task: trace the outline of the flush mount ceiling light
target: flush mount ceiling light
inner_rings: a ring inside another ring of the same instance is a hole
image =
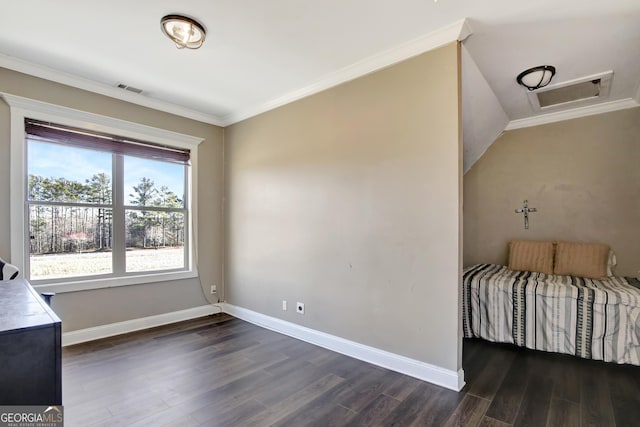
[[[197,49],[202,45],[205,39],[206,32],[203,26],[193,19],[179,15],[166,15],[161,20],[161,26],[163,33],[175,43],[177,48],[182,49],[182,48]]]
[[[550,82],[556,71],[555,67],[548,65],[543,65],[541,66],[534,67],[524,71],[517,76],[517,82],[531,91],[547,86]]]

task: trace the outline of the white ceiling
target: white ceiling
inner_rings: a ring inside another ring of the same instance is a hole
[[[558,68],[553,84],[613,69],[614,75],[609,99],[602,101],[640,100],[640,0],[545,0],[529,1],[507,0],[389,0],[184,0],[176,3],[165,0],[54,1],[20,0],[3,3],[0,18],[0,66],[10,68],[216,124],[229,124],[353,77],[385,62],[379,58],[399,60],[399,55],[417,53],[405,47],[415,41],[455,39],[457,35],[450,26],[466,18],[472,33],[464,44],[511,121],[542,114],[531,108],[525,90],[517,85],[514,78],[521,71],[534,65],[549,64]],[[179,50],[160,32],[160,17],[174,12],[197,18],[208,30],[204,46],[198,50]],[[145,90],[139,96],[113,87],[119,82]]]

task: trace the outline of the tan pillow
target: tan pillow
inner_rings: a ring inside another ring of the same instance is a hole
[[[512,270],[541,272],[547,274],[553,274],[553,250],[554,252],[553,242],[549,241],[515,240],[509,242],[509,263],[508,268]]]
[[[607,276],[607,266],[609,257],[610,247],[604,244],[592,243],[558,242],[556,247],[554,269],[554,273],[558,275],[568,275],[591,278],[602,278]]]

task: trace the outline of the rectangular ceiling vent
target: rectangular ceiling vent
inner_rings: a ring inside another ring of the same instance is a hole
[[[121,89],[129,91],[134,93],[139,94],[143,92],[143,90],[141,89],[126,85],[122,83],[118,83],[116,86]]]
[[[542,111],[569,107],[573,108],[579,106],[592,104],[608,98],[613,71],[609,71],[602,73],[552,85],[546,87],[532,92],[528,92],[529,99],[535,110]]]

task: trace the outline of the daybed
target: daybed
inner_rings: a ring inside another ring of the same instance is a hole
[[[479,264],[465,268],[463,276],[463,331],[466,338],[475,337],[497,342],[510,343],[532,349],[564,353],[586,358],[610,362],[640,365],[640,283],[635,279],[609,275],[607,260],[611,258],[608,246],[604,245],[564,242],[511,241],[508,266],[489,264]]]

